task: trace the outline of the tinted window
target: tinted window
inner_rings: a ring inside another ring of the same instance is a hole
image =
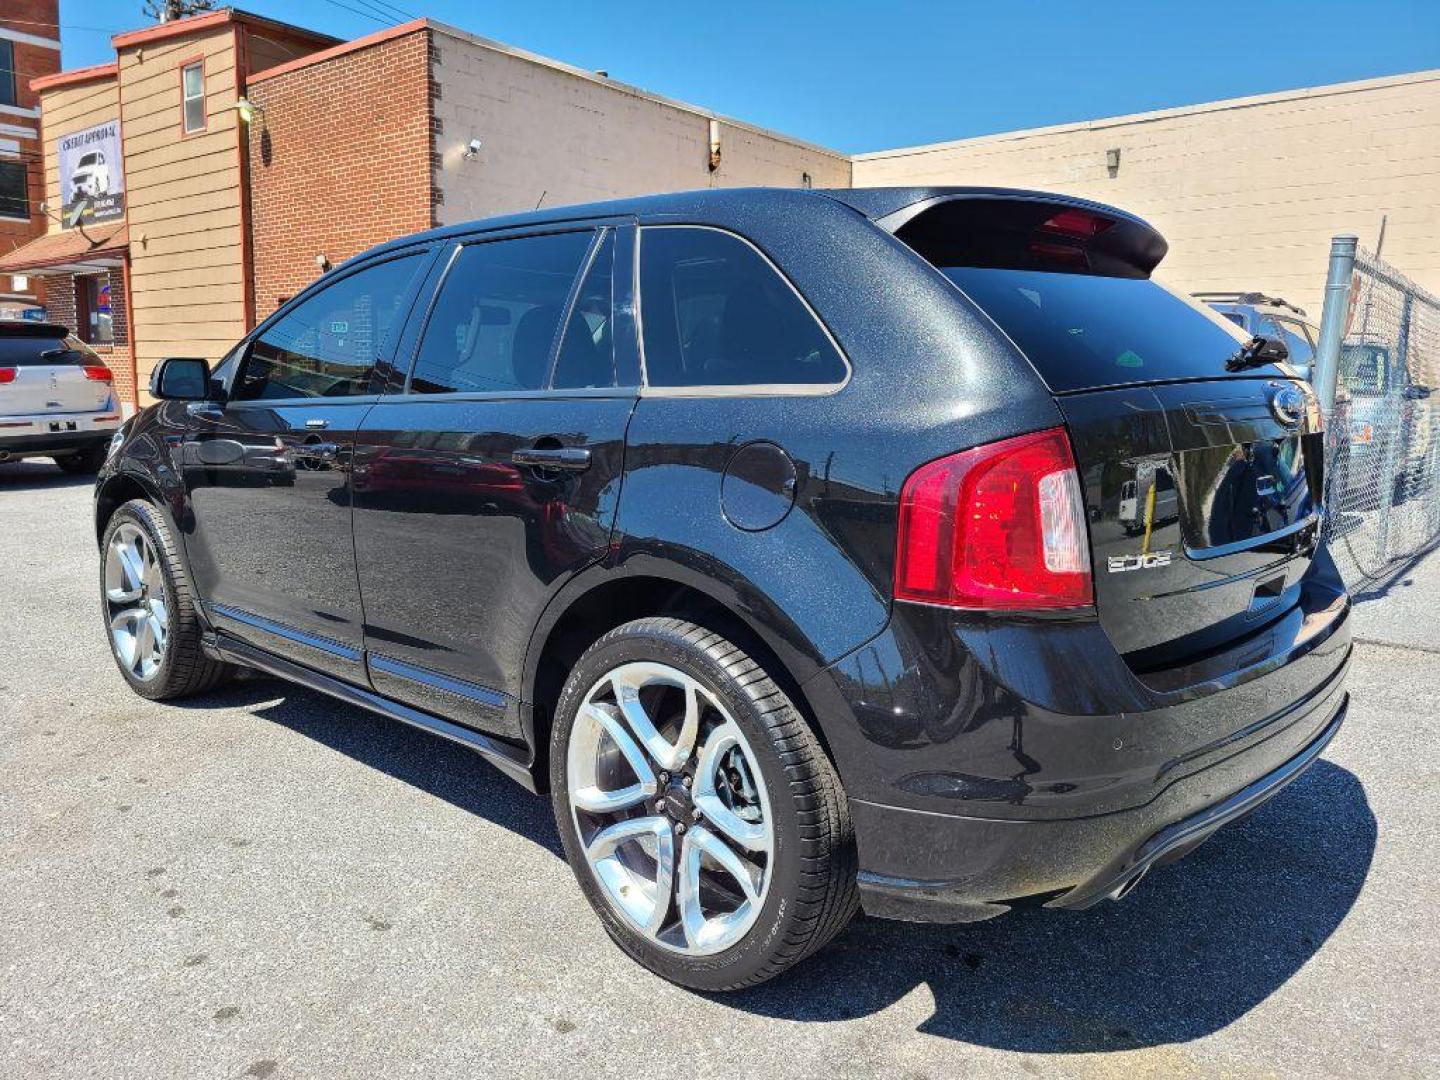
[[[544,388],[565,303],[593,237],[591,232],[573,232],[474,244],[463,248],[445,278],[427,323],[411,379],[411,391],[424,393],[530,390]]]
[[[0,105],[9,106],[15,106],[17,102],[16,90],[17,82],[14,58],[14,44],[9,40],[0,40]]]
[[[1161,379],[1226,378],[1225,362],[1248,337],[1215,312],[1191,303],[1150,280],[1022,270],[949,267],[943,272],[996,321],[1025,353],[1050,388],[1058,392]]]
[[[376,264],[344,277],[294,306],[254,341],[235,395],[242,399],[305,397],[335,397],[371,393],[371,376],[391,332],[397,329],[401,306],[423,259],[417,254]]]
[[[565,330],[551,385],[555,388],[609,387],[615,384],[612,330],[612,297],[615,238],[613,231],[607,230],[603,242],[590,266]]]
[[[61,364],[82,365],[103,363],[99,357],[73,336],[63,337],[21,335],[13,336],[0,334],[0,367],[44,366]]]
[[[0,159],[0,217],[20,218],[28,220],[30,215],[26,166],[23,161]]]
[[[711,229],[663,227],[642,230],[641,257],[642,322],[647,382],[652,386],[700,386],[780,384],[832,384],[845,380],[845,362],[799,297],[760,254],[739,238]]]

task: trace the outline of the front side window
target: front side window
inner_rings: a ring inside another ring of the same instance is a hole
[[[0,159],[0,217],[29,219],[29,212],[26,164],[22,160]]]
[[[203,60],[182,67],[182,89],[183,129],[186,134],[203,130],[206,126],[206,111],[204,91],[204,75]]]
[[[792,288],[755,249],[737,237],[712,229],[688,227],[653,227],[641,232],[641,313],[647,384],[656,387],[837,384],[845,380],[846,366],[833,343]]]
[[[235,396],[239,399],[278,399],[302,397],[341,397],[371,393],[371,376],[392,332],[398,329],[402,305],[424,260],[418,253],[371,265],[348,275],[294,306],[254,339]]]
[[[542,389],[546,384],[566,302],[594,235],[586,231],[507,239],[467,245],[457,255],[440,288],[422,338],[410,382],[412,393],[487,392]]]

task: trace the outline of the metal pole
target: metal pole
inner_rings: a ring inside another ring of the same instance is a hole
[[[1358,240],[1355,235],[1339,235],[1332,239],[1321,321],[1320,338],[1316,352],[1312,381],[1319,397],[1327,423],[1332,412],[1338,378],[1340,351],[1348,316],[1349,298]]]

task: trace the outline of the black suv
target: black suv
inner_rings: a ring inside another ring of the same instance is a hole
[[[381,245],[328,274],[274,313],[218,364],[167,359],[99,479],[95,505],[106,625],[122,675],[143,696],[168,699],[211,688],[240,667],[258,668],[464,744],[533,791],[550,791],[567,858],[606,929],[631,956],[668,979],[700,989],[737,988],[772,976],[825,944],[855,912],[929,921],[980,921],[1022,904],[1077,909],[1127,893],[1153,865],[1179,856],[1276,793],[1322,753],[1345,715],[1350,603],[1321,542],[1321,421],[1309,389],[1226,320],[1149,280],[1167,245],[1143,220],[1087,201],[1000,189],[714,190],[536,212],[442,229]]]

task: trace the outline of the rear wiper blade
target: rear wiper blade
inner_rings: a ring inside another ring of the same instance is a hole
[[[1226,370],[1234,372],[1271,364],[1286,362],[1289,358],[1288,348],[1281,339],[1262,336],[1256,336],[1242,346],[1240,350],[1228,359],[1225,364]]]

